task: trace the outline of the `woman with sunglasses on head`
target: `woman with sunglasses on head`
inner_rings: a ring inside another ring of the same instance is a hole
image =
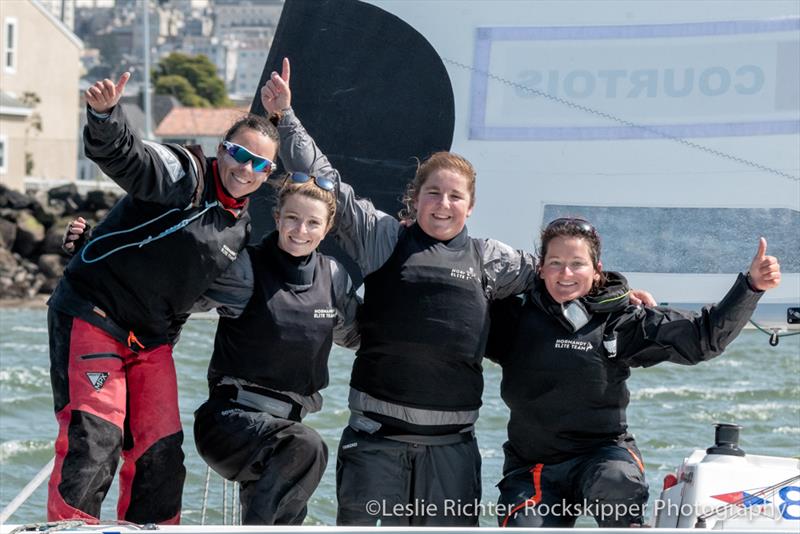
[[[354,322],[358,301],[345,269],[335,259],[319,254],[316,249],[333,224],[336,207],[333,184],[296,173],[287,178],[278,192],[275,214],[276,230],[264,237],[259,244],[247,247],[222,281],[209,290],[197,307],[208,309],[215,306],[220,314],[208,376],[211,396],[195,413],[194,436],[199,455],[220,475],[241,484],[242,523],[253,525],[302,525],[310,497],[317,486],[327,465],[328,450],[318,433],[300,421],[307,414],[322,409],[320,390],[328,385],[328,358],[333,343],[356,349],[359,340]]]
[[[487,356],[502,366],[501,396],[510,408],[503,480],[499,483],[498,522],[507,527],[573,527],[578,515],[593,515],[600,527],[641,526],[648,493],[641,456],[627,427],[625,412],[630,397],[625,383],[632,367],[648,367],[666,361],[689,366],[718,356],[746,324],[763,292],[780,284],[780,269],[776,258],[766,255],[766,241],[762,238],[747,275],[739,275],[729,293],[717,304],[705,307],[700,314],[663,307],[645,308],[630,306],[624,279],[602,270],[600,237],[590,223],[580,218],[563,218],[552,221],[541,233],[539,281],[522,299],[515,297],[493,303]]]
[[[359,314],[360,345],[351,376],[349,400],[351,419],[341,438],[337,462],[338,525],[390,525],[477,526],[478,518],[475,504],[481,500],[480,455],[474,433],[483,387],[481,362],[488,332],[488,301],[522,292],[535,280],[535,258],[494,240],[470,238],[465,225],[475,202],[475,170],[467,160],[450,152],[437,152],[421,163],[406,196],[406,224],[376,209],[369,201],[356,198],[352,188],[343,182],[300,123],[290,106],[289,63],[285,58],[281,76],[274,72],[260,94],[265,109],[280,117],[278,127],[283,143],[281,158],[287,167],[330,178],[337,186],[340,219],[332,234],[343,248],[358,264],[364,276],[364,303]],[[412,512],[394,513],[395,505]],[[381,504],[377,509],[367,508],[374,503]]]
[[[214,157],[206,157],[198,148],[142,141],[128,126],[122,107],[118,103],[130,75],[125,72],[116,84],[108,79],[94,84],[85,93],[88,109],[84,135],[87,155],[127,192],[94,231],[94,238],[71,260],[49,303],[51,378],[59,432],[55,446],[55,465],[49,483],[48,520],[80,519],[95,523],[122,455],[117,519],[138,523],[179,523],[184,476],[182,440],[172,348],[192,305],[231,264],[247,242],[249,230],[248,197],[267,179],[279,145],[275,127],[262,117],[247,116],[232,124]]]

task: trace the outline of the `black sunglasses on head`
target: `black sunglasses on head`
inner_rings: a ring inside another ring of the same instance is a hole
[[[332,180],[322,177],[312,176],[304,173],[294,172],[289,175],[289,179],[295,183],[305,183],[311,180],[320,188],[326,191],[332,192],[336,186]]]
[[[588,234],[597,235],[596,229],[586,220],[582,218],[570,217],[563,217],[552,220],[546,227],[546,231],[563,226],[575,226],[581,231]]]

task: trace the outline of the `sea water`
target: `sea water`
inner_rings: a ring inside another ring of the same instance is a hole
[[[711,446],[715,421],[742,424],[741,447],[750,454],[793,456],[800,455],[800,336],[785,337],[776,348],[769,345],[767,336],[753,329],[743,332],[720,358],[691,368],[667,363],[647,369],[634,369],[628,384],[632,396],[627,419],[643,455],[651,491],[651,502],[658,496],[665,474],[672,472],[693,449]],[[56,430],[50,385],[46,309],[0,309],[0,508],[5,507],[52,457]],[[192,433],[193,412],[207,397],[206,369],[213,344],[216,321],[200,319],[189,321],[174,352],[179,384],[181,417],[184,427],[187,476],[183,500],[183,524],[200,524],[205,491],[208,485],[207,523],[223,523],[223,509],[231,519],[232,484],[224,489],[222,479],[212,472],[207,485],[207,468],[195,450]],[[321,434],[331,450],[328,468],[309,505],[307,524],[335,524],[335,457],[341,431],[348,421],[347,394],[353,352],[336,347],[330,357],[330,386],[324,391],[325,403],[322,411],[306,418],[306,422]],[[483,503],[494,503],[498,493],[495,486],[501,475],[507,410],[499,396],[500,368],[486,360],[484,400],[476,430],[482,457]],[[46,483],[9,519],[12,524],[45,521]],[[114,520],[117,491],[116,483],[111,489],[103,507],[103,519]],[[494,526],[497,519],[488,515],[481,518],[482,525]],[[578,524],[593,525],[587,518]]]

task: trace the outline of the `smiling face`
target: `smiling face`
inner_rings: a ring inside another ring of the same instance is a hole
[[[269,174],[268,172],[254,172],[250,161],[243,163],[237,162],[220,144],[218,151],[218,162],[220,177],[225,190],[232,196],[238,199],[255,192],[267,178]],[[274,140],[251,128],[242,128],[228,141],[242,146],[255,155],[274,161],[277,153],[277,146]]]
[[[286,197],[279,211],[275,217],[278,234],[278,247],[289,254],[296,257],[307,256],[317,248],[329,229],[330,225],[329,210],[324,201],[296,193]]]
[[[467,219],[471,214],[473,209],[468,180],[465,176],[453,170],[444,168],[433,171],[419,189],[414,200],[414,206],[416,210],[416,220],[424,232],[433,238],[443,241],[449,240],[459,234],[464,227]]]
[[[600,279],[600,275],[593,264],[589,244],[584,238],[568,236],[557,236],[550,240],[547,246],[547,251],[542,263],[540,274],[551,297],[558,303],[562,303],[576,299],[588,294],[592,288],[593,283]]]

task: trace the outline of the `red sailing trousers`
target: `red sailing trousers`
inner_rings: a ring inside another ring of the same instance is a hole
[[[59,431],[55,446],[55,465],[49,482],[48,517],[50,521],[76,518],[98,522],[103,500],[111,484],[121,455],[123,460],[119,481],[118,519],[141,524],[148,523],[178,524],[180,520],[181,497],[185,471],[181,446],[183,439],[178,406],[176,375],[170,345],[161,345],[136,352],[104,331],[80,319],[63,314],[51,308],[49,312],[51,371],[56,415]]]

